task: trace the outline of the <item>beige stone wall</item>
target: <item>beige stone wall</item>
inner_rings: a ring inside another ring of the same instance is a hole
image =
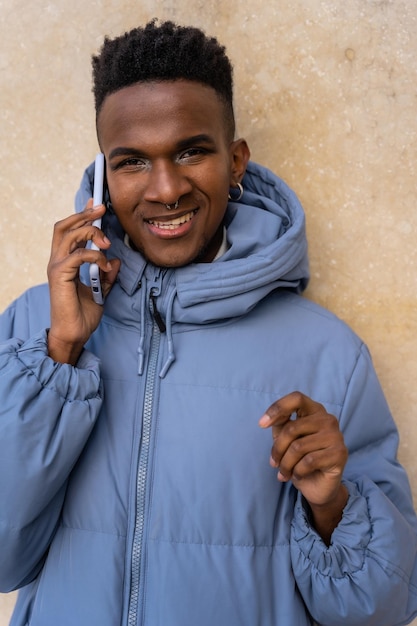
[[[0,285],[0,308],[29,286],[44,280],[53,222],[72,211],[73,196],[85,165],[92,160],[96,151],[92,97],[90,91],[90,55],[98,48],[104,34],[115,35],[155,16],[201,26],[225,43],[235,66],[238,130],[250,143],[253,157],[278,173],[298,192],[307,213],[312,275],[308,296],[323,304],[347,321],[368,343],[402,436],[400,458],[408,469],[417,498],[417,384],[417,257],[415,239],[417,230],[416,191],[417,135],[417,6],[414,0],[210,0],[95,0],[89,3],[84,0],[0,0],[0,163],[2,279]],[[0,626],[7,625],[14,595],[0,597]]]

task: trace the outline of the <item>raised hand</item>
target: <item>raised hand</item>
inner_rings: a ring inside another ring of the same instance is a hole
[[[274,402],[267,410],[258,423],[264,428],[271,427],[273,442],[270,461],[272,466],[278,468],[278,480],[285,482],[291,480],[294,486],[299,490],[310,505],[316,528],[327,542],[333,530],[341,518],[343,509],[347,501],[347,490],[341,483],[343,471],[348,457],[348,452],[337,419],[326,411],[323,406],[300,392],[293,392]]]
[[[75,364],[86,342],[99,323],[104,309],[93,301],[90,287],[82,283],[79,276],[80,268],[83,263],[97,263],[101,271],[103,296],[107,295],[115,281],[121,262],[116,259],[108,261],[100,250],[90,250],[85,247],[88,241],[94,241],[99,248],[105,250],[112,245],[102,231],[92,225],[92,221],[104,215],[105,208],[102,204],[93,208],[93,202],[90,198],[84,211],[64,219],[55,224],[50,258],[48,266],[48,276],[51,304],[51,325],[48,335],[48,344],[49,354],[55,361]]]

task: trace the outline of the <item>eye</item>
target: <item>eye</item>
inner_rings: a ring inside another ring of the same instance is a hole
[[[147,168],[149,164],[148,160],[141,157],[129,157],[122,160],[116,165],[115,169],[120,170],[134,171],[143,170]]]
[[[181,162],[185,162],[189,163],[198,162],[208,153],[207,149],[199,147],[193,147],[187,149],[183,151],[178,155],[177,160]]]

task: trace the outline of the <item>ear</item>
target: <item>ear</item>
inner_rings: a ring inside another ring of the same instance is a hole
[[[231,172],[230,187],[236,187],[238,182],[239,184],[244,176],[250,156],[250,151],[246,141],[244,138],[238,139],[232,142],[230,146],[231,164]]]

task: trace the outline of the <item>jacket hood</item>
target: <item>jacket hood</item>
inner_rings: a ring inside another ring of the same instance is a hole
[[[304,212],[296,195],[282,180],[265,167],[250,161],[242,183],[245,192],[239,202],[229,201],[225,217],[228,247],[226,253],[212,263],[197,263],[167,271],[175,287],[175,295],[170,304],[173,321],[196,323],[203,323],[245,314],[269,293],[279,288],[300,292],[307,286],[309,276]],[[112,243],[109,255],[120,258],[122,263],[118,279],[124,291],[132,295],[144,278],[154,276],[156,269],[139,254],[124,244],[124,234],[115,214],[109,209],[103,219],[103,229]],[[93,163],[86,169],[76,196],[76,212],[82,211],[88,199],[92,196],[94,169]],[[165,304],[161,298],[162,313]]]

